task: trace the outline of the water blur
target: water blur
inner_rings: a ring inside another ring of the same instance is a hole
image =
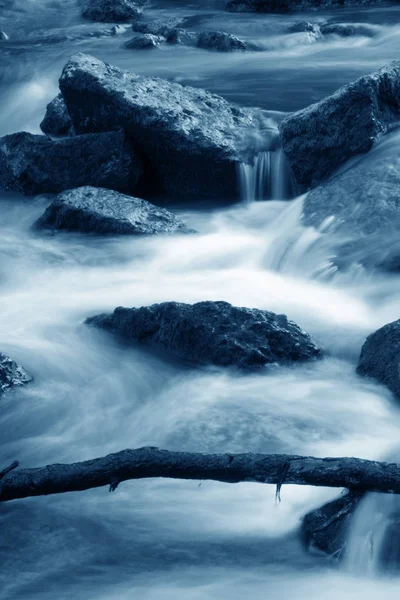
[[[378,460],[393,450],[398,440],[400,411],[388,390],[354,374],[364,337],[380,326],[399,317],[400,277],[366,271],[356,262],[343,272],[335,266],[335,249],[323,232],[301,226],[302,198],[287,202],[290,192],[282,160],[265,153],[240,174],[245,202],[231,208],[181,206],[177,212],[200,234],[176,238],[127,239],[34,232],[32,225],[50,201],[45,196],[27,200],[12,194],[1,194],[0,247],[1,348],[20,361],[35,377],[35,384],[3,398],[0,409],[1,464],[17,459],[26,467],[55,462],[76,461],[147,444],[182,450],[282,452],[317,455],[351,455]],[[335,490],[283,486],[281,504],[276,505],[272,487],[253,484],[228,484],[150,480],[125,483],[112,495],[106,489],[13,502],[1,507],[1,599],[124,600],[135,596],[148,600],[187,600],[260,598],[278,594],[295,599],[397,598],[397,582],[368,575],[367,567],[349,574],[317,556],[306,555],[296,533],[302,515],[338,494]],[[265,45],[266,52],[228,55],[171,46],[147,54],[121,48],[129,33],[114,37],[101,33],[109,26],[83,22],[75,0],[14,0],[0,12],[0,25],[11,38],[0,45],[0,135],[20,130],[38,132],[45,105],[56,93],[58,76],[67,58],[76,51],[85,51],[125,68],[207,88],[239,103],[282,113],[304,107],[359,75],[367,73],[396,57],[400,46],[400,9],[340,11],[341,22],[368,23],[374,28],[374,37],[327,38],[316,42],[285,32],[290,22],[307,19],[314,21],[337,17],[336,13],[294,16],[240,15],[222,13],[220,2],[155,2],[154,16],[179,15],[192,16],[195,29],[224,29]],[[166,363],[138,348],[123,348],[107,334],[87,328],[83,321],[88,316],[123,305],[136,306],[167,300],[194,302],[210,298],[287,314],[322,344],[328,357],[316,364],[274,369],[262,374],[244,376],[212,369],[193,370]]]

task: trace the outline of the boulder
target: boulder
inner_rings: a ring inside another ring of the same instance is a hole
[[[241,40],[234,35],[220,31],[207,31],[199,34],[197,40],[197,47],[209,50],[223,52],[246,51],[259,51],[262,49],[255,44]]]
[[[352,517],[363,495],[355,493],[347,493],[315,510],[312,511],[305,516],[302,522],[301,529],[302,540],[307,549],[314,552],[321,552],[337,559],[343,558],[348,533]]]
[[[66,191],[58,195],[42,216],[36,223],[37,227],[71,231],[77,231],[85,233],[139,235],[162,234],[180,232],[185,233],[189,231],[183,222],[168,211],[141,199],[127,196],[111,190],[86,186]]]
[[[166,41],[164,37],[147,33],[145,34],[139,34],[132,38],[124,44],[124,47],[130,49],[138,49],[138,50],[159,48],[162,43]]]
[[[59,94],[46,106],[46,113],[44,118],[40,125],[41,130],[46,134],[53,137],[72,135],[73,133],[73,129],[70,117],[61,94]]]
[[[121,130],[97,134],[82,135],[54,141],[47,137],[23,132],[6,136],[0,139],[0,187],[5,190],[18,192],[27,195],[35,195],[45,193],[58,193],[65,190],[85,185],[95,185],[130,193],[135,188],[142,171],[141,162],[132,149],[129,141]]]
[[[79,132],[95,132],[123,128],[135,142],[151,171],[151,186],[157,181],[161,192],[177,198],[193,199],[217,197],[232,200],[239,199],[237,167],[243,160],[250,161],[255,151],[255,144],[260,145],[260,110],[236,108],[220,97],[200,89],[187,87],[158,78],[141,76],[116,68],[88,55],[78,54],[71,59],[64,68],[60,81],[60,87],[75,129]]]
[[[32,381],[33,379],[21,366],[5,354],[0,353],[0,398],[4,393],[4,392],[11,388],[21,386]]]
[[[368,337],[362,348],[357,371],[361,375],[370,377],[385,385],[400,399],[400,319],[384,326]]]
[[[388,154],[377,152],[362,158],[354,165],[309,192],[304,201],[302,218],[305,225],[319,228],[331,237],[336,247],[337,258],[336,262],[344,266],[356,262],[368,267],[377,267],[389,271],[397,271],[400,267],[400,242],[398,238],[398,225],[400,218],[400,156],[398,152],[394,155],[389,146]]]
[[[227,0],[226,6],[226,10],[233,12],[249,12],[272,13],[287,13],[312,9],[326,9],[333,8],[373,6],[379,4],[385,5],[391,3],[385,0]]]
[[[306,332],[301,329],[284,315],[278,315],[262,310],[235,307],[226,302],[214,302],[208,301],[192,305],[174,302],[168,302],[140,308],[118,308],[111,314],[104,314],[88,319],[87,323],[109,330],[127,341],[140,343],[164,352],[177,359],[193,365],[213,365],[221,367],[234,367],[245,369],[261,367],[273,363],[285,363],[320,358],[321,351]]]
[[[283,149],[287,158],[300,191],[304,191],[315,186],[328,177],[352,156],[369,151],[375,141],[397,123],[400,117],[400,61],[396,61],[370,75],[362,77],[352,83],[341,88],[332,95],[284,119],[280,125],[280,130]]]
[[[102,22],[126,22],[139,16],[142,12],[141,8],[146,4],[148,0],[88,0],[88,1],[82,12],[82,16],[93,21]]]

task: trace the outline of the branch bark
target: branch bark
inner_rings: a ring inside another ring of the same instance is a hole
[[[71,464],[55,464],[37,468],[13,470],[7,473],[1,481],[0,501],[7,501],[29,497],[85,490],[108,485],[113,492],[120,483],[127,480],[158,477],[192,480],[213,480],[227,483],[250,482],[274,484],[278,486],[278,492],[283,484],[291,484],[348,488],[355,491],[370,491],[400,494],[400,465],[353,458],[317,458],[292,455],[271,455],[247,453],[243,454],[210,454],[165,451],[154,447],[145,447],[137,449],[129,449],[100,458]]]

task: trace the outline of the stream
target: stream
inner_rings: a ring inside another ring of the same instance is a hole
[[[366,271],[357,263],[344,272],[334,266],[334,250],[320,232],[300,225],[303,198],[284,200],[281,168],[261,166],[257,177],[268,171],[271,201],[258,201],[264,185],[242,169],[243,202],[227,208],[206,203],[172,205],[173,210],[200,233],[196,236],[129,238],[38,232],[31,227],[50,201],[44,195],[32,199],[0,191],[0,349],[16,359],[36,378],[33,384],[3,397],[0,406],[0,467],[18,459],[24,467],[84,460],[126,448],[150,445],[175,450],[214,452],[261,452],[384,459],[397,451],[400,425],[400,407],[387,389],[354,373],[365,336],[399,317],[400,275]],[[291,600],[398,599],[398,581],[354,559],[341,567],[321,555],[307,554],[298,537],[299,522],[307,512],[338,496],[339,490],[286,485],[282,489],[282,503],[276,503],[274,486],[153,479],[123,483],[113,495],[104,489],[3,503],[0,513],[0,598],[6,600],[217,600],[236,600],[281,597]],[[15,0],[0,11],[0,26],[11,39],[0,43],[0,136],[22,130],[37,133],[46,105],[57,92],[57,80],[66,61],[74,52],[86,52],[125,69],[211,90],[240,105],[257,106],[278,113],[298,110],[397,57],[400,49],[400,9],[341,10],[340,21],[369,24],[377,28],[375,37],[330,37],[313,44],[286,34],[287,25],[304,20],[323,21],[338,14],[266,15],[224,13],[223,2],[154,0],[151,10],[155,17],[195,16],[193,30],[220,29],[268,46],[266,52],[217,53],[189,47],[167,45],[155,51],[134,51],[122,47],[128,36],[87,37],[108,27],[82,20],[77,0]],[[255,307],[286,314],[308,332],[327,353],[323,361],[244,375],[210,368],[195,370],[164,361],[140,348],[123,348],[111,335],[86,327],[84,318],[122,306],[139,306],[170,300],[182,301],[225,300],[239,306]],[[364,520],[376,513],[373,496],[364,513]],[[391,141],[395,152],[400,141],[396,135]],[[373,151],[362,160],[374,161]]]

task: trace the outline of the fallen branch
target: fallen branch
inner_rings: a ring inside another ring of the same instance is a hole
[[[274,484],[278,486],[278,497],[282,484],[291,484],[345,488],[357,491],[371,491],[387,493],[400,493],[400,465],[352,458],[317,458],[286,455],[242,454],[209,454],[178,452],[163,450],[153,447],[146,447],[133,450],[129,449],[100,458],[72,464],[55,464],[39,468],[23,469],[9,471],[1,481],[0,501],[7,501],[29,497],[85,490],[108,485],[111,491],[115,490],[120,483],[127,480],[159,477],[192,480],[212,480],[228,483],[251,482]]]

